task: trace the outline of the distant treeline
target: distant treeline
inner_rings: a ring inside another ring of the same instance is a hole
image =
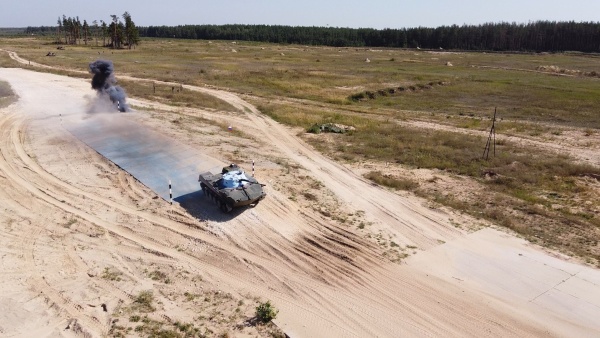
[[[20,28],[0,28],[0,36],[15,36],[24,34],[25,30],[26,29]]]
[[[84,19],[82,23],[78,17],[68,17],[62,14],[62,19],[58,16],[57,26],[49,26],[27,27],[23,32],[28,35],[41,35],[54,36],[58,45],[62,43],[74,45],[83,43],[87,45],[88,41],[95,41],[96,46],[102,36],[102,46],[109,46],[112,48],[121,48],[125,45],[130,49],[139,43],[139,31],[128,12],[125,12],[122,16],[125,22],[123,23],[117,15],[111,15],[111,20],[109,24],[102,20],[93,20],[91,25]],[[107,37],[109,42],[107,45]],[[14,35],[20,35],[19,33]]]
[[[527,24],[505,23],[492,23],[480,25],[457,25],[429,28],[385,29],[381,30],[364,28],[300,27],[260,25],[201,25],[140,27],[140,36],[170,38],[224,40],[238,40],[293,44],[322,45],[341,47],[389,47],[439,49],[508,51],[545,51],[549,52],[562,51],[600,52],[600,23],[587,23],[539,21]]]
[[[468,50],[557,52],[564,51],[600,52],[600,22],[572,22],[538,21],[525,24],[509,23],[491,23],[479,25],[457,25],[428,28],[424,27],[400,29],[385,29],[321,27],[298,27],[273,25],[199,25],[138,27],[140,36],[145,37],[218,40],[238,40],[289,44],[322,45],[340,47],[383,47]],[[27,31],[33,33],[31,26]],[[46,27],[39,27],[41,31]]]

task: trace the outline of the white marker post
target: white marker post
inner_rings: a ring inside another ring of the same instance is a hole
[[[253,159],[252,161],[252,175],[254,178],[255,174],[255,163]]]
[[[172,193],[172,188],[171,181],[169,178],[169,187],[170,201],[171,206],[173,202]]]

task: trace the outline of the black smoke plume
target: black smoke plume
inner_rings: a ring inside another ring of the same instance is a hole
[[[113,73],[114,69],[112,61],[106,60],[98,60],[89,64],[90,72],[94,74],[92,81],[92,88],[98,91],[98,96],[108,98],[116,106],[119,111],[124,112],[128,111],[129,107],[126,103],[126,95],[124,91],[121,87],[116,85],[117,82]]]

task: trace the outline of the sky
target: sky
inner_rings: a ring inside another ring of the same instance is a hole
[[[505,0],[501,1],[481,0],[304,0],[297,1],[279,0],[110,0],[97,1],[75,0],[0,0],[0,27],[55,26],[59,16],[78,17],[82,23],[84,19],[90,24],[95,20],[109,22],[113,14],[121,17],[124,12],[129,12],[136,26],[170,26],[190,24],[261,24],[272,25],[371,28],[380,29],[389,28],[436,27],[444,25],[478,24],[504,22],[526,23],[539,20],[560,21],[600,21],[600,0]]]

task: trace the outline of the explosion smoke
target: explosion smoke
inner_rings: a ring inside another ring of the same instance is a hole
[[[112,61],[106,60],[98,60],[89,64],[90,72],[94,74],[92,81],[92,88],[95,89],[100,97],[108,97],[112,103],[116,105],[117,109],[122,112],[126,112],[130,109],[126,103],[126,95],[124,91],[121,87],[116,85],[116,80],[113,73],[114,69]]]

